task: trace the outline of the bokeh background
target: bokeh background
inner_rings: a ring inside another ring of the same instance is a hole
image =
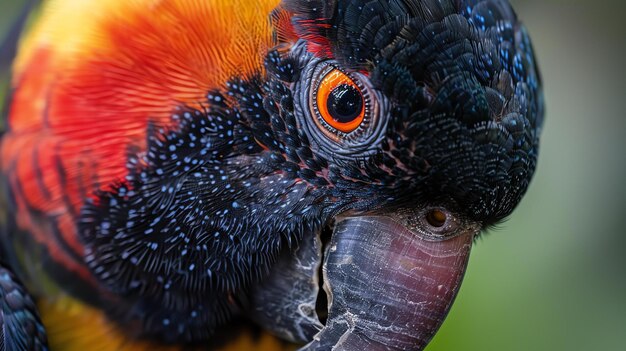
[[[426,351],[522,351],[585,350],[626,351],[626,68],[626,2],[619,0],[512,0],[513,5],[532,35],[545,85],[547,111],[538,170],[529,192],[511,219],[498,229],[483,236],[475,247],[461,292],[447,320]],[[0,0],[0,38],[4,37],[24,0]]]

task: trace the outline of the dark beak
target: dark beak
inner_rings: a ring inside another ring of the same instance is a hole
[[[260,285],[253,299],[253,318],[279,335],[293,341],[310,342],[300,350],[342,350],[349,351],[382,350],[423,350],[440,327],[454,300],[462,281],[476,228],[462,230],[454,236],[445,238],[427,237],[398,217],[392,214],[383,216],[346,217],[337,220],[332,237],[323,247],[320,239],[306,241],[288,257],[283,257],[266,281]],[[319,282],[323,282],[327,303],[327,319],[323,325],[325,311],[320,311]],[[323,278],[318,277],[321,264]]]
[[[469,256],[474,230],[443,240],[426,239],[388,217],[355,217],[344,219],[337,223],[330,243],[327,248],[327,259],[324,264],[324,285],[329,301],[329,313],[326,327],[302,350],[341,350],[352,351],[375,350],[422,350],[436,333],[446,316],[460,287]]]

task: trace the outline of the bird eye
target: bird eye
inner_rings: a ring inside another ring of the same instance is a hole
[[[447,220],[447,214],[444,212],[438,209],[432,209],[426,213],[425,218],[428,223],[429,224],[433,227],[439,228],[444,226],[446,224]]]
[[[412,228],[415,233],[428,240],[445,240],[461,233],[466,229],[480,229],[473,221],[465,219],[461,215],[442,207],[428,206],[424,208],[399,208],[393,212],[393,218],[408,228]]]
[[[333,69],[320,82],[317,93],[317,105],[320,116],[328,125],[344,133],[349,133],[357,129],[364,119],[365,109],[363,98],[360,88],[356,85],[352,79],[338,69]]]
[[[421,215],[422,219],[421,220],[425,229],[432,235],[439,236],[447,236],[455,233],[460,226],[461,225],[458,218],[449,211],[443,208],[437,207],[426,209]]]
[[[318,125],[333,133],[339,132],[347,134],[355,131],[365,122],[367,102],[362,89],[350,76],[338,69],[331,66],[331,68],[322,74],[313,96],[316,121]]]
[[[304,70],[299,81],[295,82],[294,87],[297,117],[301,126],[318,152],[329,158],[353,159],[357,156],[364,157],[377,153],[381,142],[386,136],[389,103],[381,93],[373,86],[366,72],[347,71],[341,68],[341,64],[332,60],[313,60]]]

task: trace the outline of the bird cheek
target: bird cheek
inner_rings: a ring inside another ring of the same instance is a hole
[[[297,248],[282,254],[267,277],[254,286],[250,298],[251,303],[249,315],[256,323],[284,339],[297,343],[303,344],[309,342],[324,326],[322,322],[323,318],[317,308],[320,304],[317,300],[325,294],[321,288],[321,270],[323,259],[323,244],[320,236],[312,232],[306,232]],[[325,309],[326,305],[324,300],[321,307]]]

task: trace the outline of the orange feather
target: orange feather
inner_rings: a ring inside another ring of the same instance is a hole
[[[262,70],[264,55],[276,43],[270,17],[279,0],[248,1],[244,0],[51,0],[46,3],[40,19],[21,45],[14,67],[13,94],[8,121],[8,132],[2,139],[2,167],[10,182],[17,207],[17,219],[19,227],[33,234],[37,241],[46,245],[54,259],[87,280],[91,277],[80,261],[82,250],[74,223],[85,200],[94,190],[101,189],[126,175],[125,157],[130,148],[141,150],[144,146],[148,122],[162,126],[173,124],[170,117],[175,107],[184,104],[201,108],[208,90],[221,88],[231,76],[245,77]],[[51,230],[60,234],[51,241]]]
[[[271,13],[280,4],[278,0],[50,0],[45,3],[39,19],[21,44],[13,68],[12,93],[7,124],[8,129],[1,141],[0,165],[9,182],[15,204],[17,226],[23,232],[29,232],[38,243],[45,246],[52,259],[87,282],[95,282],[82,260],[83,248],[77,234],[76,223],[81,207],[96,190],[105,190],[112,182],[124,179],[126,172],[125,158],[130,149],[139,152],[144,148],[148,124],[170,127],[172,111],[182,104],[202,108],[208,90],[221,89],[230,77],[247,77],[262,70],[265,53],[279,41],[295,37],[286,13]],[[42,317],[48,329],[52,349],[73,350],[176,350],[180,348],[156,348],[153,344],[131,340],[109,323],[101,312],[57,292],[40,302]],[[273,337],[265,336],[258,340],[245,336],[224,351],[242,349],[281,350],[280,345]]]

